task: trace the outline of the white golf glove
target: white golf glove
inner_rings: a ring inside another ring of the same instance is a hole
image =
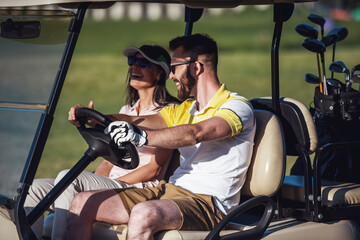
[[[112,140],[119,146],[121,146],[121,143],[126,142],[130,142],[136,146],[136,147],[140,147],[142,146],[146,143],[147,139],[146,140],[147,135],[145,131],[141,130],[125,121],[113,121],[104,131],[105,134],[110,134]]]

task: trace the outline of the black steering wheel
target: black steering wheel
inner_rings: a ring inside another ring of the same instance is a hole
[[[96,110],[84,107],[76,109],[75,113],[76,119],[80,122],[81,126],[77,128],[81,134],[86,141],[89,145],[88,154],[92,154],[92,158],[102,157],[115,165],[125,169],[133,169],[137,167],[139,163],[139,156],[135,146],[129,142],[123,143],[120,147],[112,141],[109,135],[104,134],[104,130],[112,121],[107,117]],[[97,125],[93,128],[86,128],[85,124],[88,119],[93,119],[105,126]]]

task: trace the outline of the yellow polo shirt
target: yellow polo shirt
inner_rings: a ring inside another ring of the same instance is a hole
[[[225,214],[237,206],[240,200],[240,191],[244,183],[247,169],[250,163],[255,132],[255,119],[253,109],[246,99],[235,93],[230,92],[226,90],[224,84],[221,87],[203,110],[197,112],[195,100],[188,100],[179,105],[175,105],[164,107],[160,112],[165,120],[168,127],[178,126],[184,124],[194,124],[210,118],[214,116],[218,116],[224,119],[230,124],[232,131],[232,136],[224,139],[219,139],[210,141],[200,142],[193,146],[179,148],[180,156],[180,165],[169,179],[169,182],[195,193],[201,194],[205,194],[213,196],[215,205]]]
[[[250,103],[244,98],[225,89],[225,85],[222,85],[221,87],[211,100],[203,110],[197,113],[194,111],[195,105],[195,100],[189,99],[185,101],[180,105],[173,105],[165,107],[160,111],[167,124],[168,127],[176,126],[186,124],[192,124],[200,122],[214,116],[222,117],[228,122],[231,127],[232,131],[232,136],[239,133],[242,129],[242,125],[241,118],[233,111],[225,107],[221,108],[224,103],[230,100],[239,100],[247,103],[250,107]]]

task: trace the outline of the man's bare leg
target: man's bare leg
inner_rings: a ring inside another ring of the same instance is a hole
[[[67,220],[66,233],[65,239],[91,239],[92,225],[95,221],[101,221],[113,224],[121,224],[129,222],[129,215],[125,209],[123,204],[117,192],[113,190],[100,190],[96,191],[82,192],[76,195],[72,202],[72,203]]]
[[[177,205],[173,201],[169,200],[153,200],[139,203],[132,209],[128,225],[128,232],[127,239],[130,240],[153,239],[153,234],[159,231],[164,230],[177,229],[181,227],[182,223],[182,215]]]

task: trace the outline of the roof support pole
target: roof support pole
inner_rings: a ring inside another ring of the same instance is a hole
[[[18,194],[15,206],[15,220],[18,234],[20,239],[37,239],[31,228],[31,224],[38,218],[28,219],[23,206],[28,193],[29,188],[33,181],[45,144],[47,137],[53,121],[53,117],[60,94],[70,63],[81,28],[85,13],[90,3],[81,3],[74,20],[71,24],[69,31],[70,32],[68,40],[58,72],[55,80],[55,84],[49,99],[49,107],[46,113],[43,114],[39,123],[36,135],[34,139],[28,159],[20,180],[21,185],[18,189]],[[41,213],[37,214],[39,216],[48,209],[43,208]]]
[[[279,85],[279,49],[282,30],[283,23],[288,20],[291,16],[293,12],[294,8],[294,4],[290,3],[274,3],[274,19],[275,25],[274,29],[273,36],[271,51],[271,63],[272,97],[272,107],[276,113],[280,113],[279,98],[280,94]]]
[[[184,35],[187,36],[192,34],[193,23],[199,20],[201,17],[203,13],[203,9],[202,8],[196,9],[185,6],[185,18],[186,26]]]

